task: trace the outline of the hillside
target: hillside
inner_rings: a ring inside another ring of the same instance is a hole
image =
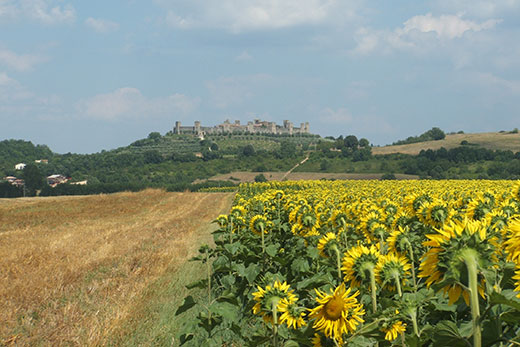
[[[321,138],[319,135],[313,135],[309,134],[288,136],[289,135],[249,134],[217,134],[207,135],[204,142],[194,135],[175,134],[169,133],[161,137],[158,133],[152,133],[146,138],[133,142],[131,145],[113,150],[117,153],[142,153],[155,150],[165,157],[175,154],[190,154],[207,150],[212,143],[215,143],[220,151],[224,153],[235,153],[243,147],[249,144],[253,146],[255,150],[274,151],[280,148],[280,144],[284,141],[307,147]]]
[[[50,198],[0,199],[0,295],[2,306],[0,313],[0,345],[127,345],[122,341],[127,334],[135,334],[144,324],[154,322],[151,327],[159,336],[155,336],[149,331],[141,336],[144,341],[133,341],[135,345],[170,344],[176,328],[172,313],[167,321],[157,322],[153,312],[147,311],[153,307],[178,306],[185,293],[184,285],[194,279],[193,265],[185,265],[192,273],[186,274],[178,267],[196,252],[201,243],[211,243],[212,221],[216,216],[229,210],[233,194],[169,193],[158,190],[146,190],[138,193],[122,193],[107,195]]]
[[[410,154],[413,155],[419,154],[420,151],[430,149],[435,150],[443,147],[447,149],[455,148],[460,146],[462,141],[467,141],[469,146],[479,146],[483,148],[494,150],[510,150],[514,152],[520,151],[520,134],[509,133],[507,132],[492,132],[488,133],[456,134],[446,135],[445,139],[433,141],[428,141],[402,145],[392,145],[381,147],[373,147],[371,152],[375,155],[380,155],[396,153]]]

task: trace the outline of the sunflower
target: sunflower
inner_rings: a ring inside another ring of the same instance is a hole
[[[261,235],[262,231],[267,234],[267,230],[268,224],[267,219],[262,215],[256,215],[250,219],[250,230],[256,234]]]
[[[318,243],[317,247],[320,255],[326,258],[330,257],[333,252],[334,252],[333,247],[338,247],[337,237],[335,233],[329,232],[318,241]]]
[[[277,308],[281,314],[279,320],[281,324],[286,324],[290,328],[294,329],[298,329],[307,324],[303,318],[305,315],[304,308],[298,306],[296,301],[287,299],[289,298],[284,298],[279,301]]]
[[[218,216],[215,221],[218,223],[221,228],[226,227],[228,224],[228,216],[222,214]]]
[[[361,318],[365,313],[362,304],[359,304],[356,298],[359,294],[357,290],[353,295],[349,295],[352,288],[346,289],[343,283],[328,294],[317,289],[315,289],[317,295],[316,299],[318,306],[310,310],[309,319],[315,319],[313,328],[323,332],[326,337],[336,339],[341,345],[343,342],[343,334],[353,333],[359,324],[365,321]]]
[[[396,287],[400,297],[402,294],[401,289],[405,280],[410,274],[411,265],[409,264],[407,259],[403,256],[398,255],[394,253],[390,253],[386,255],[381,255],[377,264],[374,270],[376,279],[380,283],[386,286],[389,290],[393,291]]]
[[[406,331],[406,324],[401,321],[395,321],[392,325],[386,328],[383,328],[382,331],[385,332],[385,340],[389,341],[391,342],[395,340],[398,336]]]
[[[279,324],[279,322],[274,322],[273,315],[273,309],[280,311],[280,302],[285,299],[285,305],[289,305],[297,301],[297,297],[290,288],[290,287],[284,280],[283,284],[276,280],[273,285],[266,285],[265,289],[259,286],[257,286],[258,291],[253,293],[252,294],[256,303],[253,307],[253,313],[257,315],[262,315],[263,320],[267,323]]]
[[[367,247],[362,245],[354,246],[346,252],[344,256],[341,269],[345,273],[344,281],[346,282],[350,281],[352,287],[358,287],[362,284],[360,283],[369,280],[366,273],[369,267],[374,268],[378,262],[380,254],[376,247],[374,246]]]
[[[498,249],[495,237],[488,237],[486,225],[479,221],[470,221],[466,219],[462,222],[451,222],[441,229],[437,229],[438,233],[425,235],[430,240],[423,242],[424,246],[431,247],[421,259],[419,278],[426,278],[426,284],[428,288],[433,284],[442,284],[444,292],[449,294],[449,303],[451,304],[457,301],[461,294],[469,306],[469,291],[463,287],[468,288],[470,265],[482,268],[487,268],[497,263],[496,253]],[[479,294],[484,295],[484,281],[482,277],[478,286]]]

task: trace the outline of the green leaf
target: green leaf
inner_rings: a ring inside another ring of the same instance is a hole
[[[289,340],[285,342],[283,346],[286,347],[299,347],[299,346],[298,342],[297,342],[293,340]]]
[[[246,278],[249,283],[250,284],[254,283],[254,282],[259,274],[260,274],[261,269],[259,265],[255,264],[251,264],[245,269],[244,273]]]
[[[265,250],[266,253],[271,257],[275,257],[277,254],[279,249],[277,244],[272,244],[268,246],[267,246]]]
[[[192,333],[185,333],[187,334],[182,334],[180,337],[180,345],[182,345],[191,340],[194,338],[194,334]]]
[[[305,289],[313,288],[317,288],[324,284],[326,284],[330,282],[330,278],[328,275],[324,274],[318,274],[311,277],[305,279],[297,284],[296,287],[298,290]]]
[[[458,327],[454,322],[450,321],[441,321],[435,326],[433,339],[435,347],[436,346],[465,347],[471,347],[471,345],[461,334]]]
[[[222,285],[223,285],[227,288],[231,287],[235,284],[235,280],[236,280],[234,276],[230,275],[225,275],[227,276],[222,277],[221,281]]]
[[[234,321],[237,319],[238,313],[238,308],[234,305],[227,302],[214,302],[210,307],[211,312],[219,315],[226,320],[230,321]]]
[[[232,244],[228,244],[224,245],[224,248],[232,255],[236,255],[238,252],[241,246],[241,244],[237,242],[236,242]]]
[[[519,311],[520,311],[520,302],[516,297],[514,292],[512,291],[505,290],[501,293],[493,292],[490,296],[489,302],[492,305],[500,304],[509,306]]]
[[[182,305],[178,308],[175,314],[176,315],[178,315],[190,309],[194,306],[196,305],[196,303],[191,295],[185,298]]]
[[[202,289],[207,288],[208,284],[208,280],[206,279],[200,279],[200,280],[193,282],[187,285],[186,286],[187,289],[200,288]]]
[[[292,263],[291,267],[294,272],[298,273],[307,272],[310,270],[310,266],[307,260],[303,258],[296,258]]]
[[[504,313],[500,316],[502,321],[509,323],[515,324],[519,322],[520,322],[520,312],[518,311],[509,311]]]

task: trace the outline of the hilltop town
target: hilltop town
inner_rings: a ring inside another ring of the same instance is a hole
[[[265,120],[254,119],[253,121],[248,121],[246,125],[241,125],[239,120],[235,120],[233,124],[228,120],[224,121],[224,123],[214,126],[202,126],[200,121],[195,121],[193,126],[182,126],[180,121],[176,122],[173,131],[174,134],[192,134],[200,137],[209,134],[234,133],[268,134],[286,134],[290,135],[297,134],[310,134],[309,122],[304,122],[300,123],[300,127],[295,127],[291,121],[287,120],[283,120],[283,125],[279,125],[274,122],[265,121]]]

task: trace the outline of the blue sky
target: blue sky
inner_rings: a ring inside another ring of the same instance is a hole
[[[441,0],[419,1],[307,0],[188,0],[184,1],[94,0],[0,0],[0,140],[14,138],[48,145],[56,152],[88,153],[124,146],[157,130],[163,134],[172,129],[176,120],[188,125],[199,119],[205,125],[217,125],[226,119],[246,121],[257,118],[280,122],[285,119],[310,122],[311,132],[324,136],[355,135],[368,138],[375,145],[383,145],[438,126],[447,131],[479,132],[509,130],[520,126],[520,0]]]

